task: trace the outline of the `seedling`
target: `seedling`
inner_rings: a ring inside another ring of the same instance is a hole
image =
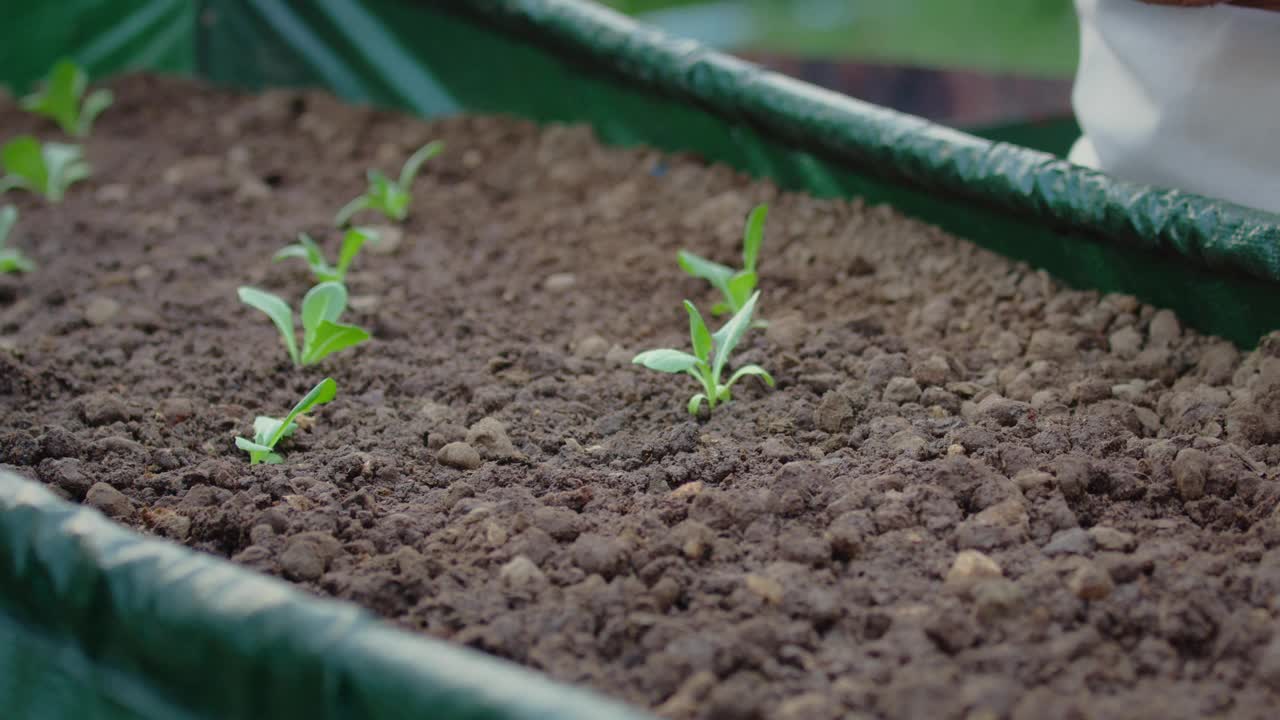
[[[302,301],[301,316],[304,333],[301,353],[296,341],[293,313],[288,304],[276,295],[250,287],[239,287],[238,294],[242,302],[265,313],[279,330],[288,353],[295,366],[309,366],[336,352],[359,344],[369,339],[369,333],[356,326],[337,323],[347,304],[347,291],[341,283],[325,282],[317,285],[308,292]]]
[[[378,170],[372,169],[367,172],[368,188],[364,194],[352,200],[339,211],[335,218],[335,225],[340,228],[346,226],[354,215],[364,210],[374,210],[397,222],[403,221],[407,216],[411,199],[410,189],[421,167],[425,161],[441,153],[445,147],[443,141],[434,141],[427,144],[411,155],[402,167],[398,181],[392,180]]]
[[[6,206],[0,209],[0,273],[21,272],[30,272],[35,268],[34,263],[15,249],[7,247],[8,236],[16,222],[18,217],[18,211],[12,206]]]
[[[758,254],[763,241],[764,227],[769,207],[763,204],[754,208],[749,215],[744,232],[743,247],[744,269],[736,271],[732,268],[706,259],[684,250],[678,252],[677,259],[679,264],[689,275],[706,280],[721,293],[724,299],[712,307],[711,313],[718,316],[728,312],[739,313],[756,288],[758,279],[756,269]]]
[[[299,233],[298,242],[284,247],[274,255],[273,260],[277,262],[289,258],[301,258],[308,264],[314,277],[317,282],[343,282],[348,268],[365,243],[377,238],[376,231],[364,228],[351,228],[345,233],[336,266],[330,265],[326,260],[321,249],[307,233]]]
[[[750,364],[740,367],[725,383],[721,384],[721,376],[729,356],[751,324],[751,318],[759,295],[757,291],[749,297],[742,306],[719,331],[712,336],[696,307],[688,299],[683,302],[690,319],[690,330],[694,354],[672,349],[659,349],[642,352],[633,359],[633,363],[655,370],[668,373],[688,373],[702,384],[703,392],[693,395],[688,402],[687,410],[696,416],[703,403],[707,404],[709,413],[718,405],[731,399],[730,387],[741,378],[750,375],[759,377],[771,387],[775,384],[770,374],[758,365]]]
[[[80,146],[51,142],[42,144],[32,136],[19,136],[0,147],[0,165],[5,173],[0,179],[0,193],[13,189],[23,189],[44,195],[50,202],[59,203],[70,185],[90,176],[90,166],[84,159]]]
[[[333,379],[325,378],[309,392],[292,410],[283,420],[265,416],[256,416],[254,423],[254,439],[250,440],[243,437],[236,437],[235,442],[236,447],[249,453],[251,466],[262,463],[271,464],[280,464],[284,460],[275,450],[276,445],[284,438],[293,435],[297,428],[296,419],[316,406],[330,402],[336,396],[337,386]]]
[[[52,119],[69,135],[82,138],[88,135],[96,117],[113,103],[114,97],[109,89],[99,89],[85,96],[88,84],[88,77],[85,71],[68,58],[56,63],[48,76],[37,91],[21,100],[21,108]]]

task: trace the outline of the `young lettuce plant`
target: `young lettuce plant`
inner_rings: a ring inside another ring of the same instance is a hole
[[[303,330],[303,342],[300,350],[296,341],[293,313],[288,304],[276,295],[250,287],[239,287],[238,294],[242,302],[265,313],[278,329],[291,359],[296,367],[309,366],[338,351],[355,346],[369,339],[369,333],[356,326],[337,323],[347,304],[347,291],[340,282],[324,282],[313,287],[303,299],[301,311]]]
[[[284,247],[274,255],[273,260],[277,262],[289,258],[301,258],[307,263],[316,282],[343,282],[348,268],[365,243],[375,239],[377,235],[374,230],[363,228],[351,228],[345,232],[336,267],[327,262],[321,249],[307,233],[299,233],[298,242]]]
[[[14,272],[30,272],[35,268],[34,263],[23,255],[18,250],[7,247],[7,239],[18,218],[18,211],[12,206],[6,206],[0,209],[0,274]]]
[[[679,251],[677,257],[678,263],[689,275],[706,280],[722,294],[723,300],[712,307],[711,313],[717,316],[729,312],[738,313],[756,289],[758,280],[756,267],[759,251],[763,241],[765,223],[769,207],[763,204],[754,208],[749,215],[744,232],[743,247],[744,269],[736,271],[729,267],[706,259],[684,250]]]
[[[401,222],[407,217],[411,198],[410,189],[422,165],[429,159],[441,153],[445,147],[443,141],[434,141],[425,145],[410,156],[403,165],[398,181],[389,178],[379,170],[372,169],[367,172],[368,188],[364,194],[354,199],[340,209],[335,218],[335,225],[340,228],[346,226],[354,215],[364,210],[375,210],[394,221]]]
[[[256,416],[254,423],[254,438],[250,440],[242,437],[236,437],[235,442],[236,447],[249,453],[251,466],[262,463],[271,464],[280,464],[284,460],[274,449],[282,438],[291,436],[297,429],[296,419],[316,406],[330,402],[336,396],[337,388],[335,381],[330,378],[325,378],[309,392],[292,410],[283,420],[265,416]]]
[[[731,375],[727,382],[721,382],[722,373],[730,355],[751,324],[751,318],[759,295],[757,291],[747,299],[743,305],[718,332],[711,334],[696,307],[688,299],[683,302],[689,316],[693,354],[673,349],[660,349],[641,352],[632,362],[660,372],[689,374],[701,383],[703,391],[692,396],[686,407],[691,414],[697,415],[703,403],[707,404],[709,413],[718,405],[731,399],[730,387],[744,376],[758,376],[772,388],[775,382],[767,371],[755,364],[744,365]]]
[[[90,169],[79,146],[52,142],[42,144],[32,136],[20,136],[0,146],[0,164],[5,174],[0,177],[0,193],[13,189],[22,189],[41,194],[52,203],[61,202],[68,187],[74,183],[90,176]]]
[[[56,63],[38,90],[20,101],[23,109],[52,119],[69,135],[82,138],[88,136],[94,120],[114,102],[114,96],[109,89],[99,89],[85,96],[88,85],[88,75],[70,59],[64,59]]]

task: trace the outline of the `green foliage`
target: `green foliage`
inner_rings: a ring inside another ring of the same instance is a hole
[[[297,428],[296,419],[316,406],[330,402],[336,396],[337,388],[335,381],[330,378],[325,378],[309,392],[292,410],[283,420],[265,416],[256,417],[254,423],[254,438],[250,440],[242,437],[236,437],[235,442],[236,447],[249,453],[251,466],[261,463],[276,464],[283,462],[283,458],[274,451],[280,440],[293,434]]]
[[[410,190],[422,165],[429,159],[441,153],[445,147],[443,141],[434,141],[425,145],[408,158],[401,170],[398,181],[389,178],[379,170],[369,170],[367,174],[368,188],[364,194],[352,200],[337,213],[334,224],[338,227],[345,227],[354,215],[364,210],[376,210],[389,219],[398,222],[403,221],[407,217],[411,198]]]
[[[30,272],[35,268],[34,263],[16,249],[7,247],[8,237],[18,218],[18,210],[12,206],[6,206],[0,209],[0,274],[14,272]]]
[[[16,188],[44,195],[50,202],[59,203],[70,185],[90,176],[90,169],[79,146],[52,142],[42,144],[32,136],[19,136],[0,146],[0,166],[5,174],[0,177],[0,194]]]
[[[63,59],[56,63],[48,76],[37,91],[21,100],[21,108],[52,119],[69,135],[82,138],[88,136],[95,118],[114,102],[113,93],[107,89],[99,89],[85,96],[88,85],[88,75],[70,59]]]
[[[756,265],[764,234],[764,226],[769,207],[763,204],[754,208],[749,215],[744,231],[743,248],[744,268],[737,271],[684,250],[679,251],[677,258],[679,264],[689,275],[706,280],[722,294],[724,300],[712,307],[713,316],[729,312],[736,313],[740,311],[757,286]]]
[[[265,313],[275,325],[295,366],[309,366],[338,351],[355,346],[369,339],[369,333],[358,327],[337,322],[347,305],[347,291],[340,282],[324,282],[313,287],[304,297],[301,310],[301,319],[303,327],[303,341],[300,352],[296,341],[293,313],[288,304],[276,295],[250,287],[242,287],[237,290],[241,302]]]
[[[321,249],[307,233],[299,233],[298,242],[284,247],[274,255],[273,260],[278,261],[290,258],[301,258],[307,263],[316,282],[343,282],[350,265],[365,243],[376,239],[377,235],[374,230],[363,228],[351,228],[345,233],[336,266],[328,264]]]
[[[711,334],[697,308],[686,299],[684,305],[690,319],[690,332],[694,354],[672,349],[659,349],[642,352],[633,359],[633,363],[665,373],[687,373],[701,383],[703,391],[691,397],[687,406],[689,413],[696,415],[704,401],[712,412],[718,404],[731,400],[730,387],[744,376],[758,376],[772,388],[774,381],[770,374],[758,365],[750,364],[741,367],[731,375],[727,382],[722,383],[721,378],[729,357],[751,324],[751,317],[759,296],[757,291],[747,299],[740,310],[715,334]]]

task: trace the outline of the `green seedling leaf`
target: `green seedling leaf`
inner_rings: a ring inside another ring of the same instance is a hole
[[[743,307],[718,331],[713,336],[713,342],[715,346],[715,355],[713,363],[713,375],[718,380],[726,363],[728,358],[751,324],[751,317],[760,294],[757,291],[751,296]]]
[[[768,206],[763,204],[757,206],[750,212],[744,232],[743,251],[744,271],[754,273],[759,253],[764,238],[764,226],[768,213]]]
[[[235,439],[236,446],[250,454],[250,464],[264,463],[275,464],[282,462],[283,458],[273,451],[280,440],[293,434],[297,428],[296,419],[316,406],[330,402],[337,394],[337,384],[330,378],[326,378],[305,395],[284,419],[277,419],[265,416],[258,416],[254,422],[254,438],[251,440],[241,437]]]
[[[695,356],[701,363],[706,364],[710,359],[713,344],[711,334],[697,308],[689,301],[685,300],[684,305],[690,320],[690,333]]]
[[[78,137],[87,137],[96,117],[113,103],[114,98],[110,90],[100,89],[84,97],[88,84],[88,75],[70,59],[64,59],[57,62],[39,89],[21,100],[21,108],[56,121],[65,133]]]
[[[303,365],[308,364],[307,359],[310,348],[314,345],[316,334],[323,322],[336,322],[346,308],[347,302],[347,291],[341,283],[333,282],[325,282],[314,286],[305,296],[302,303],[301,317],[304,332],[303,351]]]
[[[366,243],[370,241],[377,241],[377,232],[366,228],[351,228],[345,233],[340,250],[336,273],[337,277],[332,279],[340,281],[344,280],[346,273],[354,259]]]
[[[399,186],[407,191],[411,187],[424,163],[428,160],[442,153],[444,149],[444,141],[431,141],[412,154],[403,165],[399,177]]]
[[[35,269],[35,264],[16,249],[8,247],[8,238],[18,219],[18,210],[12,206],[6,206],[0,209],[0,274],[15,272],[29,272]]]
[[[672,349],[658,349],[640,353],[633,359],[633,363],[638,364],[650,369],[667,373],[679,373],[686,372],[696,367],[700,362],[698,358],[685,352]]]
[[[344,349],[358,345],[370,338],[369,333],[361,328],[353,325],[339,324],[324,320],[317,329],[311,343],[307,345],[303,358],[303,365],[310,365],[318,362],[329,355]]]
[[[300,314],[303,327],[303,340],[300,352],[294,333],[293,313],[288,304],[277,296],[251,287],[240,287],[238,292],[242,302],[267,314],[281,334],[291,360],[299,367],[311,365],[338,351],[357,345],[370,338],[369,333],[359,327],[337,323],[347,304],[347,291],[340,282],[323,282],[313,287],[304,298]]]
[[[768,206],[762,204],[754,208],[749,215],[744,231],[743,246],[744,269],[738,271],[684,250],[679,251],[677,255],[678,265],[690,275],[707,281],[723,296],[723,301],[712,306],[712,315],[735,313],[741,310],[747,299],[756,288],[758,280],[756,267],[764,235],[764,226],[768,212]]]
[[[377,169],[368,170],[366,174],[368,185],[366,192],[343,206],[335,217],[335,226],[344,228],[358,212],[374,209],[393,221],[400,222],[407,218],[411,197],[411,187],[424,163],[444,150],[444,144],[440,141],[434,141],[425,145],[410,156],[401,168],[398,180],[393,180]]]
[[[294,335],[293,313],[288,304],[276,295],[250,287],[239,287],[238,296],[242,303],[259,310],[267,315],[275,325],[281,336],[289,355],[295,366],[301,365],[301,360]]]
[[[18,136],[0,148],[0,164],[5,174],[0,180],[0,193],[12,189],[22,189],[43,195],[51,202],[60,202],[69,186],[90,176],[90,169],[79,146],[51,142],[42,144],[31,136]]]
[[[636,355],[632,362],[664,373],[687,373],[702,385],[703,391],[690,398],[686,407],[691,414],[697,415],[704,403],[712,412],[718,404],[730,401],[732,397],[730,389],[735,382],[746,376],[759,376],[770,386],[774,385],[773,378],[760,366],[751,364],[741,367],[726,383],[720,380],[729,356],[751,326],[751,316],[758,301],[759,292],[749,297],[742,308],[716,333],[710,334],[696,306],[686,300],[684,305],[690,320],[690,335],[695,354],[691,355],[682,351],[671,349],[649,350]]]

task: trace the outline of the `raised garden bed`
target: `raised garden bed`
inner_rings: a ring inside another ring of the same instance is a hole
[[[430,122],[343,105],[319,92],[238,96],[186,82],[133,76],[113,83],[118,97],[86,146],[97,174],[56,207],[16,195],[23,220],[16,239],[40,268],[0,280],[0,463],[131,525],[363,606],[406,628],[482,650],[673,718],[998,717],[1132,717],[1267,716],[1280,691],[1280,513],[1280,336],[1268,336],[1253,353],[1182,328],[1176,317],[1124,297],[1078,291],[886,208],[800,196],[692,158],[600,147],[586,130],[474,115]],[[334,248],[333,211],[362,190],[364,167],[392,168],[423,141],[439,138],[449,149],[425,169],[401,237],[361,256],[348,277],[354,317],[375,340],[307,370],[294,370],[269,323],[235,299],[238,285],[259,285],[294,301],[311,285],[300,264],[270,264],[270,255],[304,229]],[[746,383],[708,418],[692,420],[683,407],[694,383],[631,366],[635,351],[688,344],[683,297],[708,308],[714,294],[675,266],[677,248],[735,262],[746,212],[759,201],[772,205],[760,267],[766,329],[749,335],[735,362],[759,362],[775,374],[777,390]],[[231,442],[260,414],[279,414],[326,374],[341,391],[286,447],[284,465],[251,467]],[[0,138],[46,127],[8,105],[0,111]],[[466,442],[482,457],[442,451]]]

